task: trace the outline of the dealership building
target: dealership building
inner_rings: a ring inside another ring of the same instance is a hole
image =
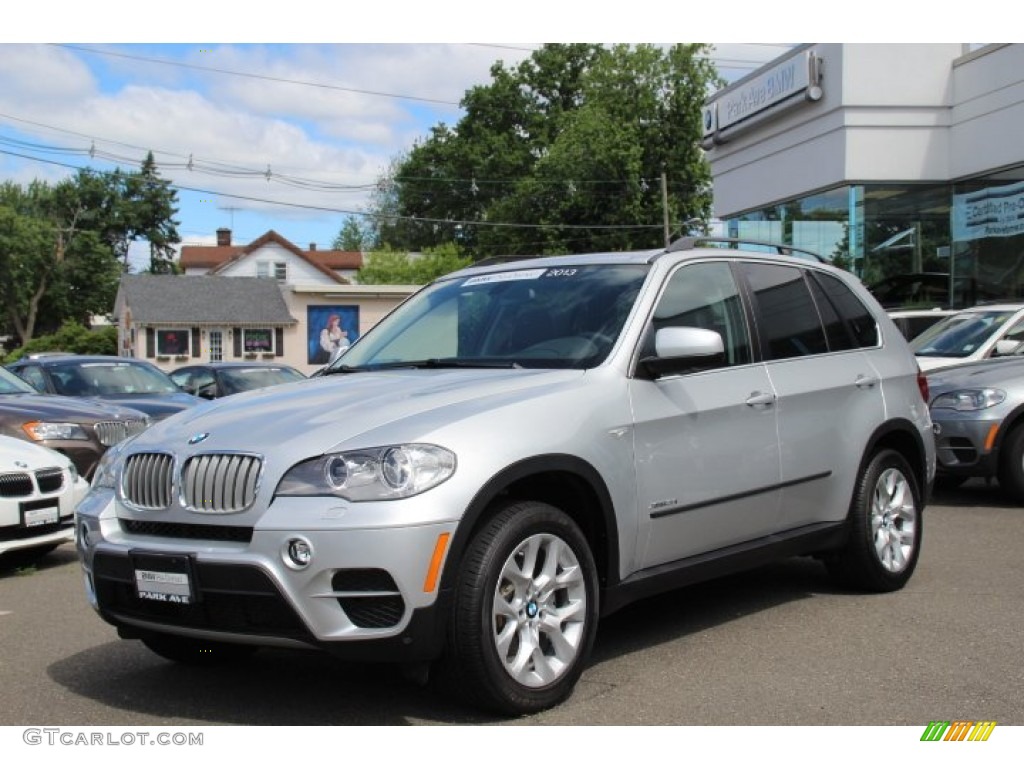
[[[944,301],[934,289],[952,290],[953,302],[961,306],[996,297],[1024,299],[1024,44],[829,44],[800,45],[709,98],[703,109],[703,140],[713,174],[715,216],[723,221],[725,235],[748,240],[782,242],[818,253],[853,269],[866,283],[912,275],[919,288],[907,301]]]

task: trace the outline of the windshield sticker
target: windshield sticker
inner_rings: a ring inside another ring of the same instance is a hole
[[[540,278],[547,270],[543,268],[539,269],[535,269],[511,271],[478,276],[467,279],[463,285],[465,287],[482,284],[510,281],[527,280],[532,280]]]

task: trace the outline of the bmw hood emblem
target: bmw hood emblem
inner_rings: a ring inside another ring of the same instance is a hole
[[[195,445],[204,441],[209,437],[209,433],[203,432],[204,433],[199,433],[192,436],[187,441],[189,445]]]

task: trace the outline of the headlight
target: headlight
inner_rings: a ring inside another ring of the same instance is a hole
[[[313,496],[334,495],[350,501],[364,501],[406,498],[433,488],[451,477],[455,470],[456,460],[454,453],[438,446],[423,444],[407,444],[329,454],[305,461],[292,467],[280,481],[275,496]]]
[[[100,459],[93,475],[91,485],[92,489],[105,488],[112,489],[116,487],[117,477],[117,472],[120,466],[120,459],[124,447],[129,441],[125,440],[105,452]]]
[[[991,407],[1002,403],[1006,398],[1005,391],[992,388],[985,388],[981,389],[958,390],[945,393],[935,398],[932,403],[932,408],[943,408],[961,411],[975,411]]]
[[[33,440],[39,441],[48,440],[89,440],[85,431],[81,426],[72,423],[40,422],[36,421],[23,424],[21,429]]]

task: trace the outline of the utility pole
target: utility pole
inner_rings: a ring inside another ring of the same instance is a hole
[[[667,176],[664,169],[661,174],[661,186],[663,209],[664,235],[665,246],[667,249],[670,245],[670,240],[671,236],[669,218],[668,199],[667,180]]]

